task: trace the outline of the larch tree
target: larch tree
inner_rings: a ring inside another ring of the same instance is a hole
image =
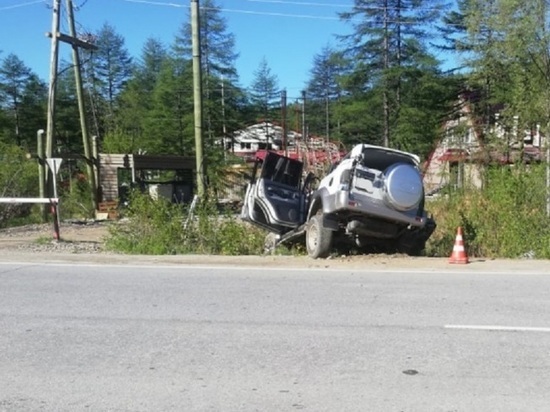
[[[216,136],[221,136],[224,132],[227,125],[222,114],[223,110],[231,110],[230,105],[235,99],[234,93],[239,94],[237,70],[235,66],[238,54],[235,50],[235,37],[233,33],[229,32],[226,20],[223,16],[219,4],[214,0],[206,0],[201,3],[199,14],[200,24],[200,44],[203,90],[203,110],[207,133],[209,137],[206,143],[213,144]],[[181,28],[175,39],[173,47],[173,53],[177,61],[181,62],[185,66],[187,61],[192,61],[192,30],[191,21],[189,17]]]
[[[86,51],[84,62],[87,85],[92,95],[93,104],[97,108],[96,114],[99,118],[99,130],[95,132],[100,135],[107,130],[114,127],[113,123],[116,106],[116,100],[132,74],[133,66],[132,59],[126,47],[124,38],[116,32],[115,28],[105,22],[95,36],[96,51]]]
[[[331,121],[334,116],[335,110],[331,110],[332,106],[339,103],[343,93],[342,82],[344,75],[348,72],[349,62],[346,61],[341,52],[337,52],[333,47],[326,45],[319,53],[314,56],[310,73],[310,78],[307,84],[308,117],[309,121],[308,123],[311,131],[322,134],[329,140],[331,136],[332,125]],[[334,129],[338,132],[340,122],[336,120]]]
[[[263,120],[268,121],[272,118],[274,106],[276,107],[280,93],[278,78],[271,70],[265,57],[263,57],[257,69],[254,74],[250,88],[251,100],[257,115],[263,117]]]
[[[156,87],[164,66],[170,58],[166,47],[162,42],[154,38],[148,38],[145,43],[140,56],[137,60],[131,77],[118,97],[117,123],[117,129],[105,135],[105,144],[111,151],[124,152],[136,152],[144,149],[148,138],[145,134],[146,120],[154,105],[153,93]]]
[[[34,154],[36,152],[37,144],[36,136],[38,130],[46,128],[46,116],[47,106],[48,88],[44,81],[39,78],[36,74],[32,73],[25,85],[23,92],[21,103],[21,108],[20,112],[22,121],[20,127],[20,131],[23,138],[25,148]]]
[[[472,45],[468,41],[468,34],[467,21],[471,8],[472,0],[456,0],[456,9],[450,9],[445,11],[442,16],[441,21],[438,25],[437,30],[441,36],[441,40],[437,43],[436,47],[447,52],[451,52],[457,56],[466,55],[472,49]],[[463,67],[456,67],[460,69]]]
[[[422,54],[426,54],[425,44],[429,27],[437,18],[441,10],[441,5],[439,1],[415,0],[355,0],[351,11],[345,12],[340,15],[343,20],[352,24],[354,33],[346,37],[348,44],[347,53],[349,57],[355,61],[359,70],[367,71],[365,79],[373,84],[377,84],[381,91],[383,120],[382,129],[382,141],[385,146],[392,146],[391,135],[393,130],[398,124],[402,100],[402,82],[405,71],[417,64],[417,59]]]
[[[169,58],[163,64],[152,94],[152,105],[145,119],[145,131],[148,151],[156,153],[165,154],[191,155],[194,150],[193,102],[192,95],[193,85],[192,66],[190,62],[182,68],[181,63]]]
[[[548,5],[546,0],[535,0],[528,2],[513,0],[492,0],[488,1],[470,0],[469,11],[466,21],[472,52],[470,63],[472,70],[470,81],[473,86],[483,91],[486,124],[491,123],[491,107],[497,105],[502,106],[501,115],[501,122],[506,123],[508,127],[514,127],[515,118],[519,116],[522,122],[533,123],[549,117],[548,92],[550,85],[550,37],[547,18]]]
[[[23,138],[21,130],[21,109],[24,92],[31,79],[31,70],[15,54],[11,53],[3,59],[0,65],[0,100],[4,102],[4,108],[9,115],[12,130],[13,142],[19,146],[23,143]]]
[[[61,67],[56,82],[57,93],[56,94],[56,123],[54,137],[54,148],[61,152],[70,153],[83,153],[82,138],[78,105],[76,94],[74,71],[71,68],[70,63],[62,62]]]
[[[221,13],[221,9],[215,0],[206,0],[201,3],[200,14],[200,44],[202,69],[206,80],[211,76],[218,78],[222,78],[232,81],[237,81],[237,72],[235,66],[235,62],[239,55],[235,51],[235,37],[233,33],[228,32],[227,22]],[[192,59],[192,30],[190,18],[188,18],[181,28],[175,39],[173,50],[175,56],[190,60]]]

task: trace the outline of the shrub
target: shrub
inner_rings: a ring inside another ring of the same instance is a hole
[[[239,255],[260,254],[263,249],[264,236],[262,232],[243,223],[234,216],[228,213],[219,213],[214,204],[200,204],[192,211],[188,205],[174,204],[162,199],[153,200],[146,195],[134,191],[130,197],[129,207],[125,212],[128,218],[127,222],[112,226],[106,245],[108,249],[134,254],[206,254]]]
[[[67,187],[65,188],[61,188],[59,195],[60,199],[60,217],[63,219],[73,218],[74,219],[92,218],[95,213],[92,197],[92,190],[87,179],[71,178]]]
[[[490,168],[486,176],[486,187],[482,190],[469,190],[452,193],[428,203],[428,208],[434,215],[438,226],[427,246],[427,254],[437,256],[443,256],[451,253],[458,225],[463,228],[467,253],[472,256],[515,258],[526,256],[541,258],[550,258],[550,220],[546,215],[545,165],[534,165],[529,167],[518,165],[512,168],[500,167]]]
[[[17,146],[0,143],[0,197],[38,197],[38,168],[35,161],[30,161],[26,158],[26,154],[22,149]],[[0,228],[15,222],[23,223],[27,218],[34,221],[31,214],[33,206],[29,204],[0,204]]]

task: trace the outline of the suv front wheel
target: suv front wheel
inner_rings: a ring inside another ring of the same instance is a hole
[[[323,227],[322,220],[322,215],[319,214],[312,216],[308,222],[306,232],[306,247],[309,256],[315,259],[318,258],[325,258],[329,256],[332,243],[333,232],[329,229]]]

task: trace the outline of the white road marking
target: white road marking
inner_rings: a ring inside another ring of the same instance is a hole
[[[550,327],[523,327],[507,326],[485,325],[445,325],[444,328],[449,329],[462,329],[471,330],[494,331],[500,331],[523,332],[541,332],[550,333]]]
[[[91,263],[84,257],[82,261],[64,261],[62,257],[58,259],[29,261],[15,261],[3,260],[0,256],[0,266],[34,266],[83,267],[95,268],[108,267],[167,269],[183,270],[187,269],[230,270],[245,270],[249,271],[256,270],[260,272],[271,271],[277,272],[283,270],[302,270],[308,272],[341,273],[355,275],[364,274],[368,275],[379,274],[420,275],[424,276],[445,275],[462,276],[466,275],[485,276],[517,276],[519,271],[501,270],[489,270],[473,271],[453,269],[421,268],[397,268],[373,266],[361,267],[347,267],[339,265],[330,268],[329,263],[325,266],[292,265],[292,262],[283,268],[280,263],[267,262],[265,266],[260,266],[256,263],[252,264],[211,263],[207,264],[201,263],[180,262],[176,259],[163,262],[161,257],[157,262],[153,259],[148,262],[145,260],[141,263],[129,263],[134,256],[130,255],[122,255],[126,260],[100,262]],[[521,276],[541,276],[548,277],[550,272],[545,269],[521,269]],[[269,263],[278,266],[268,267]]]

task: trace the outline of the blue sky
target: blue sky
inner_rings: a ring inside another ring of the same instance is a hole
[[[311,70],[313,57],[328,45],[339,46],[336,35],[349,34],[352,29],[350,25],[339,21],[337,13],[351,9],[354,0],[216,0],[228,25],[228,31],[234,34],[236,39],[236,50],[240,55],[236,63],[241,87],[249,87],[261,60],[265,56],[272,73],[278,77],[279,87],[287,89],[289,101],[298,99]],[[127,49],[134,58],[139,57],[146,38],[155,37],[170,46],[180,28],[188,18],[190,0],[73,0],[78,32],[97,32],[106,21],[124,38]],[[51,42],[44,34],[51,30],[53,0],[0,0],[0,43],[1,57],[13,52],[20,58],[44,80],[48,80]],[[61,56],[70,61],[70,45],[61,44]],[[68,34],[66,18],[63,14],[61,32]],[[62,5],[66,5],[66,0],[62,0]]]
[[[280,0],[217,0],[228,25],[228,31],[234,34],[236,39],[236,51],[240,54],[237,65],[241,86],[248,87],[264,55],[272,72],[277,75],[280,88],[286,88],[290,99],[298,97],[308,78],[314,56],[326,45],[339,45],[335,35],[347,33],[352,29],[337,18],[337,13],[347,10],[352,6],[353,0],[310,0],[302,1]],[[188,17],[189,0],[73,0],[78,32],[95,32],[106,22],[114,26],[117,32],[124,37],[127,48],[132,56],[137,58],[146,39],[150,37],[157,38],[170,46],[176,34]],[[51,30],[53,0],[0,0],[0,42],[1,57],[13,52],[20,58],[44,80],[49,78],[50,40],[44,34]],[[70,61],[70,45],[61,44],[61,55]],[[66,17],[62,16],[62,33],[69,33],[66,22]]]

